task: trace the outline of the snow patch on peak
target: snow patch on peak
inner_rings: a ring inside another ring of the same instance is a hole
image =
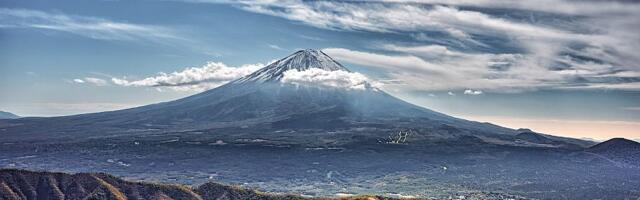
[[[368,82],[368,78],[360,73],[341,70],[337,70],[333,71],[316,68],[311,68],[300,72],[298,69],[292,69],[284,72],[283,76],[280,80],[281,83],[287,83],[297,85],[321,87],[328,87],[345,89],[350,90],[364,90],[373,88]]]
[[[307,49],[298,51],[280,60],[276,61],[265,67],[234,82],[236,83],[251,82],[258,82],[277,81],[281,80],[285,72],[290,70],[305,71],[309,69],[321,69],[327,71],[343,71],[350,72],[346,68],[321,51],[312,49]]]

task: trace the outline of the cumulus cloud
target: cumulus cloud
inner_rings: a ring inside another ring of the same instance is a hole
[[[20,9],[0,8],[0,28],[27,28],[65,32],[79,35],[90,38],[104,40],[150,40],[156,42],[163,43],[170,40],[185,41],[186,39],[180,37],[175,34],[173,30],[157,26],[149,25],[127,23],[112,21],[105,19],[93,17],[79,16],[25,9]]]
[[[111,80],[114,84],[122,86],[145,87],[153,87],[160,88],[164,87],[180,91],[201,91],[219,86],[233,80],[249,74],[265,66],[262,64],[249,64],[236,67],[231,67],[219,62],[209,62],[203,66],[187,68],[181,71],[177,71],[169,73],[160,72],[158,75],[136,80],[132,80],[124,78],[112,78]]]
[[[463,93],[467,95],[479,95],[483,94],[483,92],[479,90],[472,90],[468,89],[463,92]]]
[[[352,90],[364,90],[370,87],[367,77],[359,73],[339,70],[335,71],[329,71],[321,69],[315,68],[311,68],[303,71],[299,71],[296,69],[289,70],[284,72],[282,77],[280,81],[283,83],[295,84],[296,85],[315,86],[339,88],[347,89]]]

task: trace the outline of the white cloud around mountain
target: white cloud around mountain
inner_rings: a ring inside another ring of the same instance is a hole
[[[315,86],[339,88],[353,90],[364,90],[369,87],[368,78],[360,73],[344,71],[340,70],[334,71],[329,71],[321,69],[316,68],[312,68],[303,71],[299,71],[296,69],[289,70],[284,72],[282,77],[280,81],[283,83],[296,84],[294,85]]]
[[[236,67],[231,67],[219,62],[209,62],[203,66],[187,68],[181,71],[177,71],[169,73],[160,72],[158,75],[136,80],[132,80],[125,78],[112,78],[111,80],[114,84],[122,86],[143,87],[148,87],[167,88],[180,91],[201,91],[219,86],[233,80],[249,74],[265,66],[262,64],[249,64]]]

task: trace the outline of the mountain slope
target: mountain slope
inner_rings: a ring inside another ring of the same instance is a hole
[[[454,132],[458,134],[489,135],[514,136],[516,131],[491,124],[469,121],[453,117],[411,104],[390,95],[366,82],[364,86],[357,89],[327,86],[319,82],[310,82],[303,84],[292,84],[284,81],[288,71],[307,72],[304,70],[314,70],[329,74],[336,72],[351,73],[346,68],[321,51],[308,49],[299,51],[273,63],[253,73],[224,85],[201,93],[173,101],[122,110],[69,116],[45,118],[24,118],[12,120],[0,120],[0,133],[4,136],[3,140],[20,140],[58,138],[78,139],[82,138],[169,132],[178,132],[190,130],[204,130],[245,127],[252,128],[260,128],[259,132],[272,132],[289,129],[349,130],[355,128],[415,129],[426,128],[434,130],[444,127],[453,127]]]
[[[9,112],[1,111],[0,112],[0,119],[13,119],[21,117],[19,116]]]

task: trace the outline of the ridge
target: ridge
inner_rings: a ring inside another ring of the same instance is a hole
[[[320,50],[310,49],[306,49],[304,50],[300,50],[284,58],[274,62],[263,68],[242,78],[232,81],[235,83],[257,82],[259,83],[263,82],[278,81],[283,77],[284,72],[291,70],[303,71],[314,68],[330,71],[336,71],[341,70],[350,72],[349,70],[329,56]]]

